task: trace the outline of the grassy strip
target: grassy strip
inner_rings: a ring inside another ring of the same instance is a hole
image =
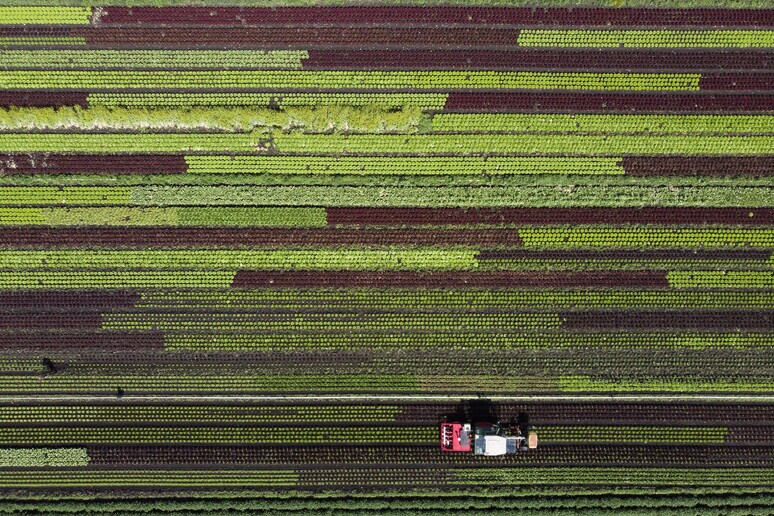
[[[7,6],[16,2],[6,2],[6,6],[0,8],[0,25],[21,25],[25,24],[38,25],[88,25],[90,21],[91,9],[82,7],[68,7],[59,5],[55,5],[48,7],[32,7],[24,1],[21,6],[15,7]]]
[[[412,444],[435,442],[438,430],[434,427],[340,427],[336,428],[307,426],[300,428],[269,429],[260,427],[148,427],[99,427],[41,427],[9,428],[0,435],[0,444],[21,443],[38,445],[74,443],[91,444],[123,444],[127,443],[148,444],[240,444],[244,443],[267,444],[376,443]]]
[[[774,207],[774,187],[683,187],[664,184],[660,186],[568,186],[564,188],[553,186],[440,187],[434,188],[415,186],[398,187],[376,186],[269,186],[261,188],[246,186],[154,186],[136,187],[132,193],[131,203],[138,206],[194,205],[199,206],[215,205],[254,206],[291,206],[388,207],[582,207],[677,206],[734,207],[743,206],[752,207]]]
[[[0,269],[32,269],[49,270],[79,268],[143,269],[170,268],[174,269],[221,270],[248,269],[265,270],[282,269],[319,270],[468,270],[477,268],[476,251],[425,249],[355,250],[342,249],[272,250],[224,250],[202,249],[170,250],[79,250],[75,249],[59,250],[8,250],[0,252]]]
[[[63,271],[40,271],[38,272],[0,272],[0,289],[6,290],[71,289],[94,288],[168,288],[172,287],[205,288],[226,288],[231,286],[235,271]]]
[[[520,132],[580,132],[619,133],[677,133],[692,134],[715,133],[770,133],[774,131],[774,116],[766,115],[700,115],[610,114],[560,114],[474,113],[441,113],[432,116],[432,130],[439,132],[491,132],[495,131]]]
[[[343,291],[336,289],[231,290],[183,291],[144,291],[140,293],[141,299],[135,306],[149,308],[162,308],[166,307],[215,309],[222,308],[266,308],[287,309],[316,307],[398,309],[409,307],[414,310],[442,309],[484,309],[504,310],[523,308],[542,308],[548,310],[575,308],[613,308],[622,307],[683,309],[688,308],[774,308],[774,298],[770,294],[750,292],[654,291],[633,290],[589,291],[584,289],[548,290],[445,290],[359,289],[354,288]]]
[[[751,348],[769,348],[774,346],[774,334],[664,333],[585,333],[571,334],[549,333],[531,333],[487,334],[463,333],[385,334],[344,332],[336,333],[299,333],[283,335],[268,333],[263,334],[237,333],[189,333],[167,332],[164,337],[164,349],[175,350],[219,351],[286,351],[309,349],[325,350],[380,349],[399,349],[414,350],[440,347],[449,350],[485,349],[539,350],[572,347],[581,350],[591,348],[682,348],[699,349],[732,347],[740,349]]]
[[[537,429],[542,444],[557,443],[576,443],[581,444],[614,443],[663,444],[669,443],[692,444],[723,444],[727,433],[727,427],[671,427],[637,426],[542,426]]]
[[[766,271],[669,271],[667,275],[670,286],[678,288],[751,289],[774,289],[774,272]]]
[[[11,449],[0,449],[0,467],[10,467],[14,468],[27,467],[63,467],[86,466],[89,462],[89,457],[86,449],[82,448],[15,448]]]
[[[480,484],[487,485],[599,485],[609,484],[620,486],[634,485],[655,486],[689,485],[694,486],[726,486],[731,487],[749,484],[753,485],[768,484],[772,475],[769,468],[706,468],[702,469],[682,468],[645,468],[575,467],[546,467],[542,468],[495,468],[460,470],[454,472],[456,483],[470,485]]]
[[[692,381],[682,378],[678,378],[670,380],[605,380],[582,376],[567,376],[559,379],[561,390],[565,392],[587,392],[592,393],[605,392],[616,393],[620,392],[633,393],[655,393],[659,392],[670,393],[745,393],[766,394],[774,392],[774,381],[710,381],[698,380]]]
[[[672,154],[681,155],[770,155],[774,146],[774,136],[690,136],[674,135],[660,136],[622,135],[585,135],[563,134],[554,135],[536,134],[496,134],[476,135],[454,134],[410,135],[321,135],[296,133],[290,134],[274,133],[271,147],[282,153],[323,154],[332,153],[383,154],[395,153],[425,155],[444,153],[459,154],[555,154],[583,156],[658,155]]]
[[[255,227],[325,227],[327,223],[324,208],[243,207],[143,208],[119,207],[81,207],[53,208],[0,208],[0,225],[98,226],[209,226],[238,227],[250,226]]]
[[[774,248],[774,229],[728,228],[670,228],[654,226],[625,227],[613,226],[578,225],[569,227],[522,227],[518,231],[524,247],[545,248],[633,248],[704,247],[717,248],[746,246],[758,248]]]
[[[28,108],[12,107],[0,110],[0,131],[17,132],[52,130],[102,131],[106,130],[147,132],[171,130],[177,132],[196,131],[250,132],[256,130],[300,130],[313,133],[336,132],[360,133],[377,132],[394,132],[409,133],[416,132],[423,120],[420,107],[414,106],[401,106],[397,112],[377,105],[355,106],[338,105],[309,107],[303,106],[289,106],[281,111],[271,109],[239,106],[165,108],[161,109],[108,107],[98,105],[85,109],[67,106],[55,108]]]
[[[282,90],[305,89],[331,89],[335,90],[370,89],[382,90],[399,89],[435,90],[440,89],[550,89],[632,91],[699,91],[700,74],[637,73],[549,72],[448,71],[287,71],[128,71],[124,72],[104,71],[0,71],[0,88],[11,89],[133,89],[137,90],[192,89],[271,89]]]
[[[151,487],[174,486],[197,487],[220,487],[224,486],[259,487],[265,486],[282,487],[291,487],[297,485],[298,474],[291,470],[190,470],[164,470],[153,469],[149,470],[99,470],[69,471],[65,474],[54,471],[0,471],[0,487],[13,488],[28,488],[99,487]]]
[[[404,409],[399,405],[321,405],[263,406],[230,406],[212,405],[208,406],[186,405],[155,406],[65,405],[37,405],[35,406],[0,406],[0,422],[6,424],[10,423],[35,424],[69,423],[76,421],[83,425],[94,423],[139,422],[167,423],[184,422],[188,423],[197,422],[221,423],[228,421],[239,423],[318,423],[323,424],[335,421],[347,422],[356,421],[363,423],[391,423]]]
[[[346,331],[354,332],[411,330],[422,331],[450,331],[535,330],[556,329],[561,327],[563,320],[556,314],[445,314],[441,313],[419,314],[299,314],[260,316],[249,314],[203,314],[125,313],[103,313],[102,318],[102,329],[113,331],[129,330],[134,331],[157,330],[173,332],[178,331],[254,331],[273,332],[302,331],[307,332]]]
[[[623,167],[619,166],[620,158],[503,158],[453,157],[417,158],[395,157],[340,157],[266,156],[188,156],[186,160],[189,173],[294,174],[328,174],[433,175],[500,174],[625,174]]]
[[[581,30],[524,29],[519,32],[517,45],[527,47],[576,47],[649,48],[769,48],[774,47],[774,31],[756,30],[615,30],[591,29]]]
[[[273,50],[269,51],[253,50],[113,50],[106,49],[94,50],[77,49],[79,50],[0,50],[0,61],[4,70],[15,69],[27,70],[70,69],[91,69],[95,70],[114,69],[155,69],[174,70],[223,68],[260,69],[301,69],[303,60],[309,57],[307,50]]]
[[[112,108],[121,107],[151,109],[183,109],[200,106],[205,106],[210,108],[246,106],[267,107],[273,104],[283,109],[301,106],[337,105],[350,106],[379,106],[384,108],[395,109],[405,106],[415,106],[423,110],[440,110],[444,107],[448,94],[443,93],[260,93],[89,93],[88,98],[89,107],[102,106]]]
[[[0,392],[29,394],[42,393],[115,394],[118,386],[128,394],[171,393],[267,393],[274,394],[281,392],[310,393],[362,393],[385,392],[417,392],[423,386],[419,378],[413,375],[354,375],[338,374],[333,377],[329,374],[322,375],[300,374],[290,376],[270,375],[248,376],[210,373],[203,375],[161,375],[157,374],[123,375],[100,374],[96,375],[49,375],[44,382],[37,376],[0,376]],[[0,434],[0,442],[23,442],[24,428],[14,436],[6,433]],[[458,383],[469,385],[470,377],[458,377]],[[188,429],[177,430],[184,440]],[[559,390],[554,380],[554,391]],[[52,432],[54,438],[59,434]]]

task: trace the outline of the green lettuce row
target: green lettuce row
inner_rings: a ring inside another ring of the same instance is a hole
[[[566,376],[559,379],[561,390],[567,392],[582,392],[595,393],[599,392],[620,393],[656,393],[660,392],[671,393],[736,393],[767,394],[774,393],[774,381],[720,381],[690,380],[683,378],[678,378],[670,380],[610,380],[581,376]]]
[[[55,250],[10,250],[0,251],[0,269],[36,269],[105,268],[117,269],[126,268],[188,268],[202,270],[224,269],[228,270],[243,269],[269,270],[275,269],[328,270],[464,270],[475,269],[478,263],[472,250],[445,250],[428,248],[379,250],[361,249],[252,250],[208,249],[169,250],[83,250],[77,249]]]
[[[731,288],[740,289],[774,289],[774,271],[669,271],[667,276],[670,286],[677,288],[704,288],[727,289]]]
[[[609,185],[570,185],[478,186],[474,188],[461,186],[438,187],[418,186],[317,186],[311,185],[267,186],[249,185],[207,185],[203,186],[143,185],[132,187],[47,187],[0,187],[0,205],[47,205],[50,211],[37,211],[33,208],[0,208],[0,224],[40,224],[43,219],[59,225],[95,224],[100,225],[144,225],[176,220],[180,212],[149,208],[171,206],[221,206],[235,211],[212,212],[212,225],[219,225],[221,220],[234,220],[233,225],[244,225],[251,220],[240,213],[236,207],[257,207],[261,206],[292,207],[328,206],[349,207],[626,207],[634,205],[660,206],[737,207],[761,208],[774,206],[774,188],[767,186],[702,186],[698,187],[664,184],[656,186],[648,184],[627,186]],[[53,208],[64,203],[68,205],[116,205],[116,208],[96,207],[79,209]],[[195,219],[209,225],[208,215],[202,214]],[[556,238],[547,234],[540,237],[550,240]]]
[[[327,423],[333,421],[370,423],[375,422],[393,422],[396,416],[402,412],[403,408],[397,405],[297,405],[277,407],[273,406],[213,406],[181,405],[161,406],[154,405],[132,406],[86,405],[60,405],[12,406],[0,406],[0,422],[6,424],[77,423],[83,425],[91,423],[120,422],[149,422],[161,423],[184,422],[207,422],[222,423],[227,420],[237,423],[299,423]]]
[[[87,98],[90,108],[101,106],[112,108],[119,107],[153,109],[187,108],[196,106],[219,107],[251,106],[268,107],[272,104],[284,109],[295,106],[343,105],[348,106],[379,106],[396,109],[405,106],[416,106],[424,110],[442,110],[448,97],[448,93],[240,93],[90,93]]]
[[[307,426],[292,428],[272,429],[245,426],[227,427],[128,427],[124,426],[106,427],[69,427],[14,427],[0,435],[0,444],[29,444],[33,445],[50,444],[123,444],[127,443],[148,444],[202,444],[206,443],[223,444],[275,444],[360,443],[423,444],[437,440],[437,429],[433,427],[322,427]]]
[[[618,290],[590,291],[585,289],[545,290],[433,290],[352,288],[342,291],[338,289],[228,290],[189,291],[185,290],[143,291],[139,293],[141,300],[134,304],[139,308],[199,308],[206,309],[233,308],[251,309],[269,307],[276,310],[306,308],[361,308],[425,310],[440,308],[474,310],[478,309],[503,310],[526,308],[537,308],[549,310],[575,308],[609,308],[622,307],[683,309],[688,308],[774,308],[774,298],[770,294],[757,292],[734,292]]]
[[[0,50],[0,62],[4,69],[43,70],[54,69],[92,69],[97,70],[121,68],[130,70],[135,68],[176,70],[218,68],[271,69],[301,69],[303,60],[309,57],[308,51],[304,50],[141,50],[124,49],[120,50],[101,49],[97,50],[77,49],[79,50]]]
[[[625,227],[594,225],[579,225],[563,227],[546,227],[536,226],[519,228],[518,232],[524,247],[549,248],[621,248],[710,247],[714,248],[737,247],[774,248],[774,229],[744,228],[669,228],[654,226]]]
[[[193,375],[112,375],[108,374],[88,375],[71,375],[64,374],[50,375],[42,382],[38,376],[0,376],[0,392],[6,393],[43,394],[50,393],[115,394],[117,387],[121,387],[127,394],[158,393],[176,393],[195,392],[200,393],[301,392],[339,393],[354,392],[364,393],[377,392],[417,392],[422,386],[420,378],[413,375],[354,375],[338,374],[333,377],[329,375],[260,375],[256,376],[217,374]],[[471,376],[458,378],[458,384],[470,385]],[[554,391],[559,390],[554,380]],[[13,438],[7,437],[8,442],[14,442]]]
[[[9,468],[52,467],[69,467],[86,466],[89,462],[89,457],[85,448],[5,448],[0,450],[0,467]],[[18,443],[7,443],[15,445]]]
[[[568,29],[523,29],[518,34],[517,45],[528,47],[577,47],[650,48],[769,48],[774,47],[774,31],[766,30],[652,30]]]
[[[660,427],[650,426],[542,426],[536,429],[543,444],[552,443],[576,443],[580,444],[613,443],[631,443],[654,444],[676,443],[695,444],[723,444],[728,431],[726,427]]]
[[[371,154],[407,154],[428,155],[444,153],[457,154],[549,154],[601,156],[638,155],[770,155],[774,146],[774,136],[688,136],[678,135],[656,136],[631,135],[525,134],[481,134],[377,135],[305,134],[300,133],[286,134],[275,132],[271,141],[272,148],[281,153],[324,154],[336,153]]]
[[[267,107],[229,106],[148,109],[95,106],[83,110],[80,106],[42,107],[12,107],[0,110],[0,132],[35,132],[47,130],[67,130],[71,132],[116,130],[146,133],[172,130],[177,133],[202,131],[243,132],[255,131],[268,132],[273,129],[315,132],[345,131],[349,133],[388,132],[412,133],[417,131],[423,120],[421,109],[416,106],[402,106],[396,111],[377,105],[356,106],[330,105],[322,109],[315,106],[290,106],[281,111]],[[88,166],[84,166],[83,174],[91,172]]]
[[[570,347],[581,349],[596,348],[687,348],[698,349],[731,347],[740,349],[774,347],[774,334],[702,333],[525,333],[483,333],[430,333],[418,334],[341,332],[276,334],[272,333],[256,334],[244,333],[185,333],[167,331],[164,336],[165,349],[173,350],[222,351],[287,351],[301,349],[356,349],[360,347],[371,349],[405,349],[410,350],[441,347],[445,349],[528,349],[535,350]]]
[[[771,468],[636,468],[614,467],[542,467],[540,468],[498,468],[460,469],[453,472],[455,483],[462,485],[599,485],[610,484],[620,486],[638,485],[663,487],[684,485],[697,486],[724,486],[737,488],[741,485],[769,485],[771,478]]]
[[[231,286],[236,271],[198,271],[184,270],[182,271],[151,271],[145,272],[131,271],[59,271],[19,272],[0,272],[0,290],[74,289],[95,288],[109,289],[140,288],[168,288],[172,287],[191,288],[227,288]]]
[[[65,475],[60,471],[0,471],[0,487],[19,489],[28,488],[114,487],[158,487],[162,486],[201,487],[221,487],[227,486],[258,487],[292,487],[298,485],[298,473],[292,470],[160,470],[156,469],[146,470],[123,469],[119,470],[68,470]]]
[[[440,113],[432,116],[432,130],[439,132],[569,132],[632,133],[770,133],[774,132],[774,115],[708,115],[698,114],[672,115],[650,114],[565,114],[558,113],[546,114],[512,113]]]
[[[541,330],[561,327],[563,320],[556,314],[445,314],[441,313],[419,314],[324,314],[278,314],[258,316],[251,314],[174,314],[152,313],[103,313],[101,326],[103,330],[117,331],[126,330],[139,331],[148,330],[175,331],[262,331],[266,332],[309,331],[344,331],[357,332],[372,331],[423,330],[441,332],[474,330],[485,331]]]
[[[261,150],[261,140],[267,137],[259,132],[253,133],[138,133],[120,134],[112,133],[88,133],[84,134],[72,133],[0,133],[0,152],[18,153],[31,152],[44,152],[59,153],[78,152],[104,154],[127,153],[147,153],[220,152],[257,152]]]
[[[25,5],[23,6],[10,6],[0,7],[0,25],[22,25],[26,24],[35,25],[87,25],[90,23],[91,7],[73,7],[61,6],[39,7]]]
[[[472,174],[625,174],[624,168],[619,164],[622,158],[517,157],[513,158],[449,157],[418,158],[396,157],[339,157],[269,156],[187,156],[188,173],[204,173],[221,174],[225,173],[246,174],[364,174],[437,175]]]
[[[717,270],[721,271],[765,268],[770,266],[768,260],[736,260],[732,259],[724,260],[671,259],[667,260],[655,259],[637,259],[623,260],[601,259],[574,259],[570,260],[538,259],[499,259],[479,261],[478,270],[501,270],[544,271],[548,272],[560,270],[567,271],[616,270],[695,270],[699,271],[712,270]]]
[[[8,208],[0,207],[0,225],[98,226],[239,226],[292,227],[327,227],[325,208],[251,207],[207,207],[189,208],[181,207],[159,208],[104,207],[36,208]]]
[[[54,46],[86,46],[86,40],[84,37],[74,36],[30,36],[26,37],[22,36],[16,37],[0,37],[0,48],[5,47],[43,46],[49,47]]]
[[[550,89],[632,91],[698,91],[701,74],[689,73],[548,72],[474,71],[288,71],[173,71],[169,72],[137,71],[0,71],[0,89],[132,89],[136,90],[195,89],[271,89],[282,90],[305,89],[339,89],[343,90],[364,89],[417,89],[421,90],[456,89]]]

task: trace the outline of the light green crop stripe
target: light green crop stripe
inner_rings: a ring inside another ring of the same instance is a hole
[[[75,186],[55,187],[41,186],[39,187],[0,187],[0,204],[7,205],[72,205],[84,204],[88,205],[97,204],[105,205],[118,204],[129,204],[132,187],[85,187]],[[36,216],[34,220],[38,220]]]
[[[257,156],[189,156],[185,158],[189,173],[206,173],[219,174],[228,173],[251,174],[319,174],[395,175],[508,174],[625,174],[624,168],[619,165],[621,158],[589,158],[539,157],[485,158],[441,157],[420,158],[402,157],[341,157]]]
[[[761,289],[774,289],[774,272],[770,271],[669,271],[667,276],[670,286],[677,288],[711,288],[734,289],[738,288]]]
[[[13,449],[0,449],[0,467],[64,467],[87,466],[89,462],[89,457],[85,448],[17,448]]]
[[[20,6],[18,7],[0,7],[0,25],[19,25],[23,24],[44,25],[88,25],[90,21],[91,11],[91,7],[42,7]]]
[[[559,383],[562,391],[569,392],[672,392],[676,393],[685,392],[710,392],[769,393],[774,392],[774,381],[726,381],[722,380],[712,381],[699,380],[695,381],[679,378],[672,380],[652,380],[648,381],[630,380],[605,380],[582,376],[568,376],[559,378]]]
[[[0,289],[38,289],[101,288],[160,288],[177,287],[184,288],[189,287],[226,288],[230,287],[235,273],[234,271],[150,271],[146,272],[126,271],[39,271],[35,272],[0,272]]]
[[[261,269],[281,269],[292,268],[318,270],[340,269],[349,270],[411,270],[434,269],[463,270],[475,268],[478,262],[475,258],[476,251],[426,249],[404,250],[336,250],[324,249],[302,250],[135,250],[119,251],[97,250],[10,250],[0,251],[0,268],[15,269],[118,268],[167,268],[224,269],[231,270],[240,268]]]
[[[600,29],[578,30],[525,29],[518,34],[517,45],[527,47],[605,47],[646,48],[774,48],[774,31],[762,30],[608,30]]]
[[[698,115],[592,114],[532,114],[492,113],[442,113],[432,116],[432,131],[444,132],[585,132],[616,133],[636,132],[655,133],[774,133],[774,115]]]
[[[45,69],[93,68],[97,70],[107,68],[117,68],[126,69],[139,68],[154,69],[239,68],[273,68],[296,69],[301,68],[303,59],[308,58],[308,50],[276,50],[272,51],[250,50],[0,50],[0,62],[4,67],[28,70]]]
[[[101,153],[184,152],[218,151],[222,152],[237,151],[246,152],[255,151],[262,136],[258,133],[220,133],[178,134],[174,133],[156,134],[149,133],[107,134],[44,133],[40,134],[19,133],[0,134],[0,152],[78,152]]]
[[[402,153],[419,155],[441,153],[465,154],[470,153],[547,154],[604,156],[680,154],[685,155],[719,155],[728,154],[751,155],[768,155],[774,153],[774,136],[691,136],[594,135],[498,134],[475,135],[457,134],[405,135],[381,135],[367,134],[346,136],[337,134],[286,134],[275,132],[272,138],[272,145],[279,152],[313,154],[339,153],[378,154]]]
[[[41,45],[52,46],[56,45],[71,46],[86,45],[86,40],[84,37],[66,36],[59,37],[53,36],[36,36],[20,37],[0,37],[0,47],[9,46],[37,46]]]
[[[157,469],[145,470],[128,469],[112,470],[93,470],[89,469],[63,472],[59,471],[0,471],[0,487],[13,488],[39,488],[62,487],[83,488],[87,486],[116,487],[140,486],[155,487],[159,486],[210,487],[239,486],[252,488],[264,486],[269,487],[291,487],[297,485],[299,476],[294,470],[193,470],[188,468],[184,470],[161,470]]]
[[[178,89],[182,88],[233,89],[255,89],[260,88],[281,90],[314,88],[337,89],[554,89],[589,90],[668,91],[698,91],[701,74],[554,72],[462,71],[185,71],[177,72],[131,71],[127,72],[105,71],[1,71],[0,76],[0,88],[13,89],[100,89],[111,88],[134,89]]]
[[[262,226],[285,227],[327,227],[326,209],[322,208],[254,207],[199,207],[195,208],[177,208],[179,224],[185,226]]]
[[[518,233],[525,247],[559,247],[563,248],[586,247],[618,248],[631,247],[729,247],[748,246],[762,248],[774,247],[774,229],[724,228],[671,228],[647,226],[631,227],[622,227],[582,225],[567,227],[527,227],[519,228]]]

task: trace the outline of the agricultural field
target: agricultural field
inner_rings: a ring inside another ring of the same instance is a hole
[[[183,7],[170,0],[93,6],[84,1],[2,1],[0,23],[0,515],[67,514],[394,514],[438,516],[467,509],[488,514],[770,514],[774,501],[774,9],[765,1],[677,0],[521,2],[370,2],[357,7],[338,0],[242,6],[240,0]],[[527,422],[539,436],[538,448],[496,458],[440,451],[441,422],[500,420]]]

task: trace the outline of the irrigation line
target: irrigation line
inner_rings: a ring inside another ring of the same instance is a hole
[[[652,402],[671,403],[680,402],[709,403],[726,402],[749,403],[774,403],[774,395],[734,395],[712,394],[666,395],[660,394],[624,395],[518,395],[514,396],[504,395],[485,396],[478,394],[439,395],[289,395],[285,396],[259,395],[128,395],[120,397],[105,395],[26,395],[0,396],[0,404],[39,402],[44,403],[111,403],[126,404],[147,402],[196,403],[260,403],[337,402],[373,403],[388,402],[440,402],[451,402],[455,403],[478,399],[504,403],[551,403],[555,402],[580,403]]]

